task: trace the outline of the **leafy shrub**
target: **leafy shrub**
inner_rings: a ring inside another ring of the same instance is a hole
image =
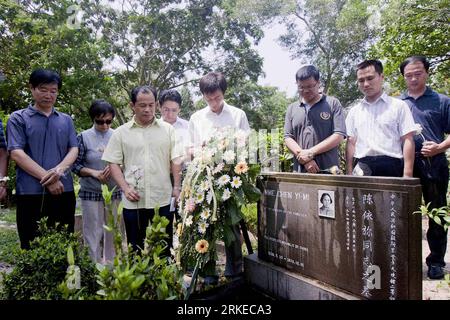
[[[97,267],[100,271],[97,277],[100,289],[97,293],[101,296],[100,299],[113,300],[134,299],[157,300],[168,299],[180,299],[182,295],[181,282],[181,275],[177,266],[167,257],[162,256],[167,245],[165,240],[168,236],[165,230],[169,222],[165,217],[161,217],[156,210],[152,223],[148,227],[146,232],[145,247],[139,253],[132,251],[130,245],[127,252],[122,251],[120,233],[116,224],[113,228],[110,224],[109,226],[113,231],[115,242],[116,256],[114,260],[113,266],[104,266],[97,264]]]
[[[62,294],[58,287],[64,281],[68,267],[67,254],[68,247],[73,247],[74,256],[81,271],[81,285],[86,295],[94,294],[96,290],[95,271],[95,266],[91,261],[86,247],[82,246],[78,235],[69,233],[66,228],[59,228],[58,230],[46,227],[46,217],[39,222],[38,237],[31,242],[29,251],[20,249],[16,257],[14,270],[9,274],[4,276],[2,292],[3,299],[63,299]]]

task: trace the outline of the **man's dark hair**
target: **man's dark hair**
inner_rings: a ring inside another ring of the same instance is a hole
[[[155,88],[151,86],[147,85],[143,85],[145,86],[139,86],[132,89],[130,94],[130,98],[133,104],[136,103],[138,94],[141,93],[148,94],[152,93],[155,99],[156,102],[157,98],[157,92]]]
[[[223,94],[224,94],[227,88],[227,83],[225,78],[222,73],[218,72],[211,72],[206,75],[202,77],[199,84],[200,90],[202,94],[209,94],[214,92],[218,90],[221,90]]]
[[[359,70],[367,68],[371,66],[374,66],[376,72],[381,75],[382,73],[383,75],[383,66],[380,60],[365,60],[357,65],[356,69]]]
[[[167,89],[169,90],[164,90],[159,93],[159,103],[161,107],[165,101],[171,101],[175,102],[180,106],[181,106],[182,100],[182,98],[180,94],[177,90],[173,89]]]
[[[417,62],[421,62],[423,65],[427,73],[428,73],[430,65],[430,64],[426,58],[427,57],[423,56],[417,55],[418,56],[413,56],[409,57],[401,63],[400,68],[401,74],[404,75],[404,70],[407,65],[413,63]]]
[[[326,193],[323,193],[321,196],[320,201],[323,205],[323,200],[325,196],[328,196],[330,200],[330,204],[333,203],[332,199],[330,194]]]
[[[89,115],[92,120],[93,120],[98,117],[100,117],[107,114],[112,114],[113,118],[115,117],[115,110],[110,103],[102,99],[98,99],[93,101],[89,109]]]
[[[62,81],[60,76],[59,75],[59,74],[52,70],[44,69],[35,69],[31,74],[29,80],[29,84],[31,84],[32,88],[35,88],[42,84],[50,84],[55,83],[58,85],[58,89],[61,89],[62,85]]]
[[[306,80],[312,77],[313,78],[317,81],[319,81],[320,77],[320,74],[318,70],[315,66],[311,65],[306,65],[302,67],[296,72],[296,81],[301,81]]]

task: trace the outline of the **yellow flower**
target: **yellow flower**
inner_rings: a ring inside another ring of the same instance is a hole
[[[196,242],[195,248],[197,252],[203,254],[207,252],[209,247],[209,244],[207,240],[203,239],[200,240]]]
[[[182,223],[178,223],[177,230],[177,232],[176,232],[178,236],[181,236],[182,230]]]
[[[249,169],[247,163],[245,162],[240,162],[235,166],[234,171],[237,175],[238,174],[246,173],[248,170]]]

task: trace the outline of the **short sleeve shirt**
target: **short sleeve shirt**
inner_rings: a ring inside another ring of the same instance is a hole
[[[31,105],[28,108],[19,110],[12,113],[7,124],[8,151],[19,149],[23,150],[28,156],[44,169],[47,170],[54,168],[63,160],[71,148],[78,146],[75,128],[71,116],[53,109],[48,117]],[[20,195],[31,194],[40,194],[44,191],[38,179],[32,176],[17,165],[16,176],[16,193]],[[64,184],[64,192],[73,191],[73,181],[69,170],[60,180]]]
[[[125,208],[130,209],[152,209],[157,206],[161,207],[170,204],[172,189],[170,175],[171,161],[182,156],[182,150],[177,147],[174,127],[160,119],[155,119],[151,124],[146,127],[140,126],[133,120],[121,126],[114,131],[102,156],[102,160],[123,166],[124,177],[127,183],[132,186],[139,192],[141,197],[138,202],[130,202],[123,194],[122,199]]]
[[[351,108],[347,115],[346,122],[347,132],[348,136],[356,138],[355,151],[354,158],[362,158],[368,156],[379,156],[383,155],[399,159],[403,158],[402,143],[401,137],[409,133],[414,132],[416,128],[414,122],[411,112],[404,101],[389,96],[383,93],[378,100],[370,104],[364,99],[358,104]]]
[[[221,113],[217,114],[211,111],[210,107],[208,106],[194,113],[189,120],[189,146],[197,147],[209,139],[211,135],[216,129],[224,127],[229,127],[246,131],[250,131],[250,127],[245,112],[238,108],[231,106],[224,102],[224,106]]]
[[[308,149],[316,145],[333,134],[336,133],[346,136],[345,120],[342,106],[338,100],[331,96],[323,95],[321,99],[307,110],[305,103],[298,102],[291,104],[286,112],[284,132],[284,137],[294,139],[302,149]],[[325,170],[333,166],[339,165],[338,150],[338,146],[332,149],[316,156],[315,160],[321,170]],[[294,172],[306,172],[302,165],[294,158]]]
[[[406,93],[403,94],[399,97],[408,104],[415,122],[421,125],[423,138],[421,136],[415,135],[416,152],[422,148],[423,139],[440,143],[446,139],[444,135],[450,133],[450,97],[440,94],[427,87],[423,95],[415,99]]]

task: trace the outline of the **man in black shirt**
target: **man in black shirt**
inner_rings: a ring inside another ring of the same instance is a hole
[[[291,104],[288,108],[285,119],[284,136],[284,140],[287,147],[294,154],[294,172],[299,172],[318,173],[339,165],[338,151],[338,147],[340,143],[346,136],[345,120],[341,104],[336,98],[320,93],[320,74],[316,67],[311,65],[307,65],[300,68],[296,74],[296,80],[300,98],[298,102]]]

